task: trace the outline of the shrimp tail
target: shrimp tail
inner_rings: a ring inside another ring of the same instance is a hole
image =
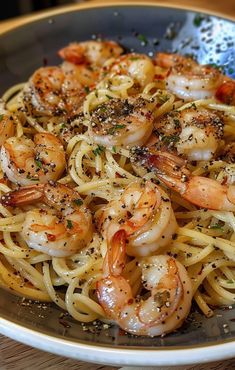
[[[226,81],[218,88],[215,95],[217,99],[226,104],[231,105],[235,105],[235,81]]]
[[[33,202],[39,201],[43,199],[44,195],[44,184],[37,184],[33,185],[27,186],[26,187],[18,189],[18,190],[11,191],[2,196],[0,200],[0,203],[5,206],[21,206],[25,205],[30,204]]]
[[[125,265],[126,255],[126,232],[123,230],[118,230],[114,235],[111,240],[110,245],[107,251],[103,266],[104,278],[97,282],[96,287],[97,296],[100,304],[103,308],[110,318],[115,318],[117,314],[121,309],[124,305],[128,303],[132,296],[131,289],[125,278],[124,279],[121,275]],[[113,302],[118,302],[116,307],[114,307]]]
[[[58,51],[58,55],[63,59],[74,64],[78,64],[77,65],[86,63],[86,59],[84,54],[84,50],[82,50],[81,46],[77,43],[72,43],[66,47],[61,49]]]
[[[121,275],[125,265],[126,255],[126,239],[127,235],[125,231],[126,230],[121,229],[116,232],[113,236],[111,240],[110,246],[108,246],[108,248],[106,256],[104,263],[104,269],[106,273],[106,275],[111,275],[116,277]]]
[[[151,150],[146,159],[146,163],[149,167],[149,169],[153,170],[158,173],[170,173],[175,177],[177,178],[181,176],[179,176],[179,172],[183,172],[184,173],[188,172],[185,167],[186,163],[186,161],[174,155],[167,152],[160,152],[152,150]]]
[[[190,174],[190,173],[186,168],[186,162],[182,159],[174,155],[167,152],[160,152],[153,149],[152,148],[149,152],[145,152],[143,155],[139,153],[138,158],[143,166],[144,166],[150,171],[155,172],[160,180],[161,180],[168,186],[176,191],[180,192],[185,191],[184,183]]]

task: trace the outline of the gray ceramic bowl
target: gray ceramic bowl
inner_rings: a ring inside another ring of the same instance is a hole
[[[14,29],[0,36],[0,87],[1,93],[12,84],[25,81],[32,72],[46,61],[50,64],[59,63],[56,51],[71,41],[82,41],[98,36],[118,41],[126,48],[151,55],[158,50],[174,51],[186,54],[194,54],[201,63],[214,63],[224,66],[227,73],[232,75],[235,58],[235,24],[231,21],[186,10],[160,7],[153,4],[135,5],[134,3],[122,5],[109,5],[105,4],[100,6],[84,6],[75,10],[60,11],[49,17],[42,17],[35,21]],[[235,308],[217,310],[213,318],[206,319],[195,310],[180,330],[162,338],[148,338],[122,335],[115,326],[108,331],[101,328],[94,333],[92,325],[90,330],[84,330],[83,326],[68,317],[66,326],[60,318],[61,310],[54,305],[46,306],[36,303],[20,304],[21,299],[4,290],[0,290],[0,331],[4,334],[30,345],[62,355],[84,360],[109,364],[150,365],[168,365],[210,361],[235,356]]]

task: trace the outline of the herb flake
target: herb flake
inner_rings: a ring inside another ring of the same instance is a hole
[[[67,220],[67,227],[68,229],[72,229],[73,228],[73,224],[71,220]]]
[[[74,198],[73,203],[79,206],[81,206],[83,203],[82,199],[78,198],[79,199],[75,199]]]
[[[148,43],[148,41],[146,37],[142,34],[138,34],[137,38],[145,45],[149,44]]]
[[[108,130],[108,134],[112,135],[119,129],[125,128],[127,126],[123,124],[118,124],[112,127]]]
[[[84,86],[84,89],[87,95],[90,91],[89,86]]]
[[[162,141],[167,144],[173,143],[177,143],[180,139],[178,135],[165,135],[161,137],[161,141]]]
[[[215,229],[223,231],[223,228],[221,224],[217,223],[215,224],[210,226],[209,228],[212,229],[214,229],[217,230]]]
[[[196,27],[200,27],[202,23],[205,18],[205,16],[201,14],[196,14],[198,15],[195,15],[193,22],[194,26]]]
[[[41,169],[42,167],[42,162],[39,160],[35,160],[35,162],[37,166],[37,167]]]
[[[96,149],[93,150],[93,154],[96,156],[101,155],[102,151],[103,153],[105,149],[105,147],[101,145],[98,145]]]

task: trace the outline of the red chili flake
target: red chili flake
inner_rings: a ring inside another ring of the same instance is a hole
[[[122,174],[121,176],[117,171],[115,174],[116,179],[117,178],[123,178]]]
[[[126,332],[123,330],[119,328],[119,336],[124,336]]]
[[[72,326],[70,325],[65,321],[61,319],[59,319],[59,322],[62,326],[66,328],[70,328]]]
[[[145,115],[146,119],[151,119],[152,115],[152,113],[151,112],[147,112]]]
[[[227,176],[224,176],[223,180],[221,184],[224,185],[227,183],[227,178],[228,180]]]
[[[155,74],[154,79],[160,80],[164,80],[165,76],[159,74]]]
[[[56,236],[53,234],[48,234],[47,232],[47,237],[48,241],[55,241],[56,240]]]

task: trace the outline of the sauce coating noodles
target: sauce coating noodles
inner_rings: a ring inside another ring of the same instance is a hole
[[[0,285],[20,296],[37,301],[53,302],[80,322],[87,323],[96,320],[110,320],[128,332],[138,335],[162,335],[179,327],[187,316],[193,299],[205,316],[213,316],[213,307],[233,304],[235,300],[235,200],[234,194],[235,170],[235,109],[233,97],[234,81],[229,81],[229,88],[221,87],[229,79],[210,67],[200,65],[186,57],[160,53],[152,60],[144,54],[123,54],[122,47],[111,41],[89,41],[70,45],[60,51],[60,56],[65,59],[60,66],[39,68],[27,82],[10,87],[2,97],[0,121],[1,151],[0,193],[1,197],[0,212]]]

